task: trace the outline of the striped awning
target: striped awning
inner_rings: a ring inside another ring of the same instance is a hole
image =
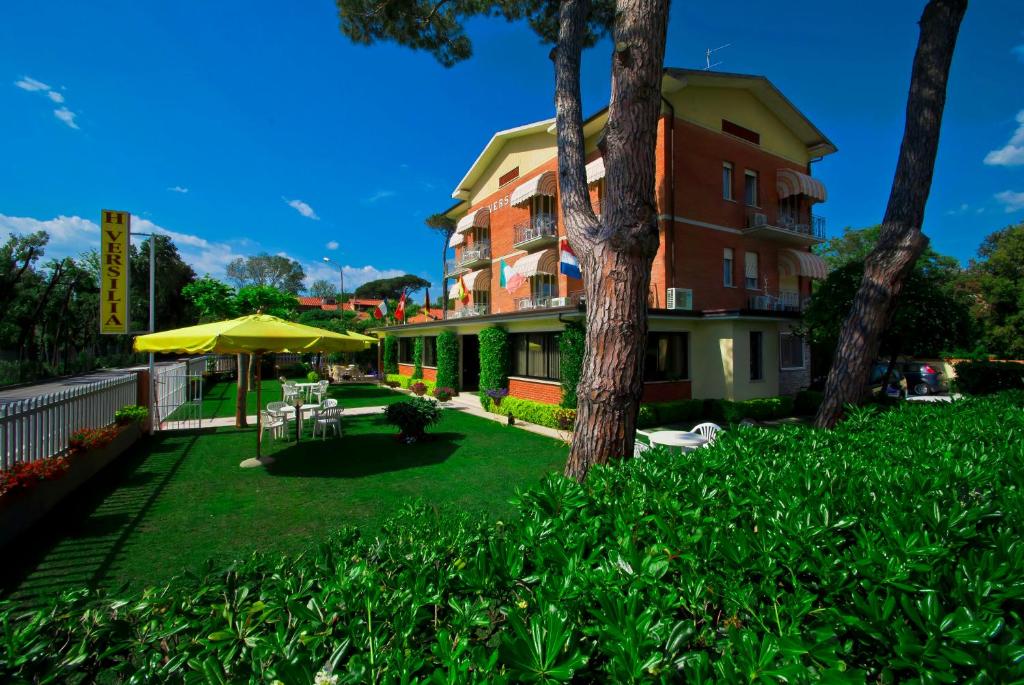
[[[557,183],[555,171],[547,171],[527,181],[515,189],[511,197],[511,205],[518,206],[526,202],[536,196],[554,196],[556,193]]]
[[[777,191],[780,199],[796,195],[804,195],[813,201],[824,202],[827,198],[827,193],[824,184],[810,176],[791,169],[779,169],[777,173]]]
[[[554,275],[558,273],[558,256],[556,248],[550,248],[534,253],[528,254],[517,261],[512,267],[515,272],[527,278],[541,274]]]
[[[449,241],[448,246],[453,248],[464,243],[465,237],[464,233],[454,232],[451,237]]]
[[[490,291],[490,269],[482,269],[467,273],[462,275],[464,286],[467,291]],[[454,283],[449,290],[448,299],[454,299],[458,297],[458,278],[456,278]]]
[[[456,226],[456,233],[463,233],[468,231],[474,227],[479,227],[484,228],[489,227],[489,208],[483,207],[467,214],[459,220]]]
[[[586,176],[588,185],[596,182],[604,178],[605,174],[604,157],[599,157],[586,165]]]
[[[780,276],[803,276],[818,279],[826,279],[828,274],[828,267],[825,261],[819,256],[809,252],[786,248],[779,251],[778,260]]]

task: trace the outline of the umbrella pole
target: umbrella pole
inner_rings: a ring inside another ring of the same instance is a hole
[[[262,427],[261,422],[262,414],[261,409],[262,405],[261,398],[261,354],[255,355],[256,369],[257,401],[257,444],[256,455],[258,460],[261,456]]]

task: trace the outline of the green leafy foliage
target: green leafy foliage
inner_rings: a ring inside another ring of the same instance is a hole
[[[425,503],[409,507],[371,537],[346,529],[298,556],[258,555],[202,577],[183,577],[140,593],[107,595],[84,590],[53,597],[51,606],[26,613],[10,601],[0,604],[0,681],[17,682],[126,682],[309,682],[328,665],[341,682],[510,682],[1017,682],[1024,677],[1024,546],[1024,392],[939,404],[906,403],[888,412],[860,408],[832,432],[800,427],[726,430],[713,446],[682,455],[653,449],[642,458],[593,469],[584,485],[553,475],[516,498],[517,516],[493,523]]]
[[[503,328],[496,325],[482,329],[478,335],[480,364],[479,393],[484,408],[489,410],[493,401],[491,397],[487,395],[487,390],[498,390],[508,387],[509,353],[510,355],[508,332]]]
[[[751,419],[760,421],[783,418],[792,415],[794,410],[794,399],[790,397],[775,397],[771,398],[758,398],[741,401],[733,401],[717,399],[704,400],[704,416],[713,421],[728,423],[737,423],[744,419]]]
[[[976,395],[987,394],[1010,389],[1024,389],[1024,364],[1014,362],[992,361],[961,361],[954,364],[956,375],[955,383],[958,391]]]
[[[126,425],[132,423],[141,423],[145,422],[149,414],[147,407],[138,405],[127,405],[115,411],[114,418],[115,422],[120,425]]]
[[[559,337],[560,369],[561,375],[562,395],[561,406],[568,408],[577,408],[577,388],[580,378],[585,348],[585,329],[581,323],[569,322]]]
[[[677,423],[696,422],[700,419],[704,411],[704,401],[697,399],[680,400],[646,404],[642,404],[638,420],[638,427],[643,428]]]
[[[280,255],[271,255],[264,252],[254,255],[237,258],[228,263],[225,269],[226,276],[241,290],[251,286],[266,287],[285,292],[293,296],[305,289],[304,283],[305,273],[300,263],[290,258]]]
[[[383,342],[383,370],[385,374],[398,374],[398,364],[397,360],[398,352],[398,338],[393,335],[385,335]]]
[[[978,251],[978,259],[972,261],[966,277],[966,287],[975,297],[972,312],[982,324],[984,346],[993,353],[1007,359],[1024,359],[1024,222],[992,233],[985,238]]]
[[[296,297],[291,293],[269,285],[249,285],[239,289],[235,297],[237,310],[241,315],[252,314],[259,312],[285,319],[290,319],[294,317],[298,303]]]
[[[444,330],[437,338],[436,344],[437,362],[436,385],[440,387],[448,387],[457,391],[459,387],[458,366],[459,351],[458,346],[458,339],[455,333],[449,330]]]
[[[318,372],[314,371],[310,371],[306,374],[306,378],[308,382],[313,383],[320,381],[320,376]]]
[[[390,404],[385,409],[385,418],[387,422],[398,427],[403,437],[410,438],[417,438],[423,435],[427,427],[437,423],[441,417],[441,410],[436,402],[420,397],[415,397],[408,400]]]
[[[430,286],[430,282],[420,277],[410,274],[395,277],[370,281],[361,285],[355,289],[354,296],[360,298],[398,300],[404,292],[411,294],[423,288]],[[395,311],[389,305],[389,311]]]
[[[794,403],[793,410],[795,414],[803,416],[810,416],[816,414],[820,405],[823,400],[823,393],[818,391],[808,390],[802,390],[797,393],[794,399]]]
[[[422,365],[424,346],[424,340],[423,336],[418,336],[414,339],[413,360],[414,367],[411,378],[415,379],[419,379],[423,377],[423,365]]]
[[[515,418],[526,422],[557,429],[570,430],[575,421],[575,410],[563,408],[558,405],[540,402],[516,397],[508,396],[501,400],[500,407],[492,408],[494,412],[504,415],[511,415]]]

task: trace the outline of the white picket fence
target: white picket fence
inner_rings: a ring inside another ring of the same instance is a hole
[[[7,469],[20,462],[29,462],[62,454],[68,449],[71,433],[84,428],[100,428],[113,424],[115,411],[126,405],[138,404],[138,381],[136,373],[131,371],[117,371],[106,377],[62,390],[33,397],[0,402],[0,469]]]

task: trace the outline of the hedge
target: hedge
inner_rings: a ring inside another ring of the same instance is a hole
[[[577,387],[580,379],[585,348],[585,330],[582,324],[575,322],[568,322],[559,337],[559,364],[561,376],[562,397],[561,406],[568,408],[577,408]]]
[[[492,326],[484,329],[478,334],[480,371],[479,384],[479,394],[482,404],[486,410],[490,410],[492,399],[486,394],[486,390],[496,390],[508,387],[509,351],[509,339],[507,331],[503,328],[496,326]]]
[[[959,361],[954,364],[956,373],[955,386],[960,392],[977,395],[986,394],[1011,389],[1024,389],[1024,364],[1020,363],[1004,361]]]
[[[423,376],[423,371],[422,364],[424,345],[424,340],[423,336],[417,336],[414,341],[413,358],[413,364],[414,366],[411,378],[416,379],[421,379]]]
[[[539,425],[562,430],[571,430],[575,420],[575,410],[561,407],[557,405],[509,396],[503,399],[499,407],[495,407],[490,410],[505,415],[511,414],[515,418],[527,422]]]
[[[437,362],[436,385],[440,387],[448,387],[457,392],[459,387],[458,361],[459,357],[458,338],[454,332],[447,330],[437,336]]]
[[[801,416],[807,416],[816,414],[823,400],[823,393],[819,391],[807,390],[802,390],[797,393],[794,401],[794,413]]]
[[[646,428],[673,423],[698,422],[702,417],[704,410],[704,401],[699,399],[682,400],[654,403],[642,404],[638,421],[638,428]]]
[[[430,502],[408,507],[370,536],[343,529],[299,556],[257,555],[201,577],[185,576],[145,591],[73,591],[50,597],[47,606],[27,611],[10,600],[0,604],[0,682],[129,682],[306,683],[338,677],[337,683],[386,682],[785,682],[789,683],[1018,682],[1024,677],[1024,550],[1024,392],[943,403],[904,403],[884,413],[859,408],[831,432],[789,425],[770,431],[726,430],[713,445],[684,455],[653,449],[643,457],[593,469],[584,486],[556,474],[516,496],[516,514],[494,522]]]
[[[737,423],[746,418],[758,421],[782,418],[793,415],[794,405],[794,398],[785,397],[759,398],[741,401],[734,401],[719,399],[710,399],[704,400],[704,417],[712,421],[731,424]]]
[[[398,374],[398,364],[397,360],[398,352],[398,338],[393,335],[385,335],[383,343],[384,347],[383,354],[383,372],[386,374]]]
[[[384,381],[398,383],[400,388],[409,389],[414,383],[419,382],[423,383],[427,388],[427,393],[432,394],[437,382],[424,379],[414,379],[409,376],[399,375],[401,374],[387,374]]]

